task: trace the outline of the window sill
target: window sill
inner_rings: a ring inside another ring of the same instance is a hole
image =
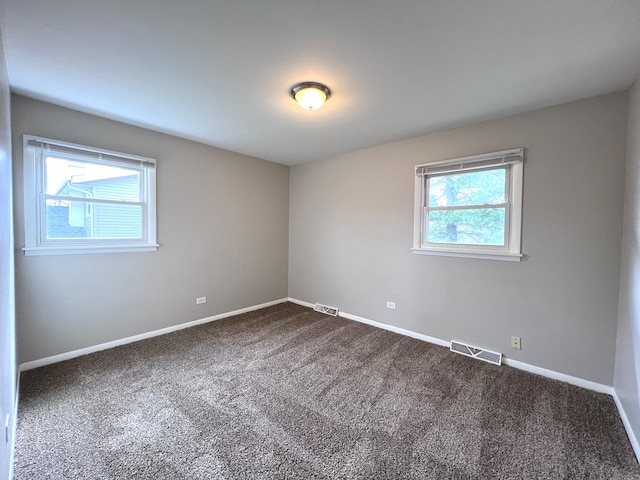
[[[124,245],[110,246],[106,245],[94,246],[57,246],[35,247],[24,247],[23,249],[25,256],[61,255],[78,254],[90,254],[113,253],[136,252],[145,252],[156,251],[159,245],[156,244],[152,245]]]
[[[446,250],[419,248],[412,248],[412,253],[422,255],[445,256],[452,257],[471,258],[489,260],[510,261],[517,262],[521,261],[523,254],[499,253],[487,251]]]

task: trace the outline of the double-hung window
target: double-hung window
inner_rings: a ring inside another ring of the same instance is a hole
[[[25,233],[25,255],[38,255],[147,251],[156,250],[156,210],[155,159],[148,158],[33,136],[25,135],[23,139],[24,163]]]
[[[521,228],[524,149],[521,148],[426,164],[416,166],[414,233],[414,253],[518,261],[521,257]]]

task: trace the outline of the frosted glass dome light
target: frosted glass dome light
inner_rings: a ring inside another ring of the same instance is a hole
[[[294,86],[291,90],[290,94],[296,101],[299,105],[308,110],[315,110],[321,107],[331,94],[329,88],[322,84],[315,82],[304,82]]]

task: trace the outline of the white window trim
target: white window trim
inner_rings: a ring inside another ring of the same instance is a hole
[[[25,241],[24,256],[140,252],[157,251],[156,208],[156,182],[155,159],[108,150],[31,135],[23,135],[23,148]],[[44,194],[43,159],[28,151],[30,141],[71,149],[122,162],[150,166],[143,170],[146,186],[145,191],[144,212],[142,225],[143,235],[142,240],[120,239],[76,239],[44,240],[46,228],[43,209],[44,203],[42,199]]]
[[[521,252],[522,206],[524,148],[513,149],[425,164],[416,165],[416,171],[414,197],[414,234],[412,251],[414,254],[471,258],[508,261],[520,261],[523,256]],[[482,165],[491,160],[502,161],[510,164],[509,181],[510,203],[506,220],[508,224],[506,234],[506,245],[497,247],[481,245],[434,244],[424,245],[423,240],[424,230],[425,180],[425,172],[431,169],[437,169],[444,172],[448,166],[453,171],[458,170],[462,171],[467,170],[473,164]],[[519,161],[513,161],[514,157],[519,157]],[[510,158],[513,162],[506,160]]]

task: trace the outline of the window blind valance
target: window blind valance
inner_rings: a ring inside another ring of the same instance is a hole
[[[30,138],[26,142],[29,147],[42,149],[43,151],[70,155],[80,155],[86,159],[87,157],[99,160],[103,159],[112,162],[116,162],[125,166],[139,166],[155,169],[156,163],[153,159],[104,150],[84,148],[76,145],[52,141],[47,139],[36,139]]]
[[[524,148],[514,149],[460,158],[420,165],[416,166],[416,176],[424,176],[448,174],[464,171],[495,167],[506,165],[515,164],[523,162],[524,156]]]

